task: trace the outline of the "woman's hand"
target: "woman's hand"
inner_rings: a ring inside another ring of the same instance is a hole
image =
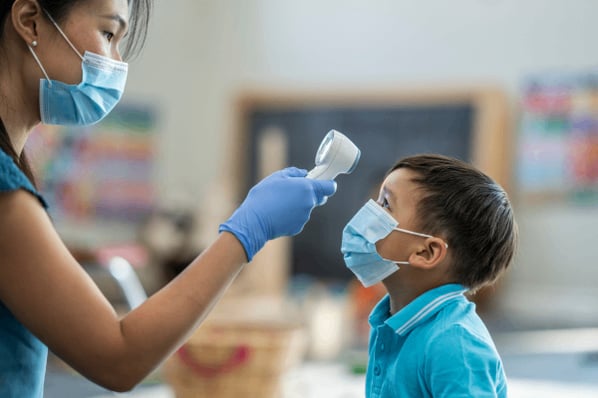
[[[226,222],[220,225],[219,232],[227,231],[235,235],[244,248],[249,262],[267,241],[282,236],[292,236],[300,233],[307,222],[314,207],[325,203],[328,197],[334,194],[336,190],[336,183],[331,180],[317,180],[305,178],[307,174],[306,170],[291,167],[276,172],[265,178],[251,189],[243,203]]]

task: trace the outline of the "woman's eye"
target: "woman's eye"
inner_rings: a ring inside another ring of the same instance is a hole
[[[114,36],[114,34],[110,32],[105,31],[104,34],[104,35],[109,42],[111,41]]]

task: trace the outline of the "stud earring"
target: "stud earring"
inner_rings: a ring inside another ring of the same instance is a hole
[[[34,39],[31,43],[32,48],[33,47],[36,47],[38,44],[39,43],[35,40]]]

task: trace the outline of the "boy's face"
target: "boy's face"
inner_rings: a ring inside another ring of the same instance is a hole
[[[377,202],[390,213],[395,220],[399,223],[398,227],[401,228],[414,231],[419,231],[418,220],[416,212],[417,204],[421,196],[421,190],[418,189],[418,185],[410,180],[417,175],[409,169],[399,168],[388,175],[382,184]],[[387,237],[376,242],[376,248],[381,257],[386,259],[396,261],[408,261],[409,255],[415,251],[423,244],[425,239],[396,231],[392,231]]]

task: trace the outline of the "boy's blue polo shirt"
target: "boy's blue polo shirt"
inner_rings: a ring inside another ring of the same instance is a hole
[[[459,284],[447,284],[424,293],[394,315],[390,316],[390,300],[388,295],[379,302],[371,313],[369,321],[371,326],[368,369],[366,376],[366,398],[412,397],[477,397],[507,397],[507,383],[501,360],[487,329],[475,311],[475,306],[462,294],[467,290]]]

